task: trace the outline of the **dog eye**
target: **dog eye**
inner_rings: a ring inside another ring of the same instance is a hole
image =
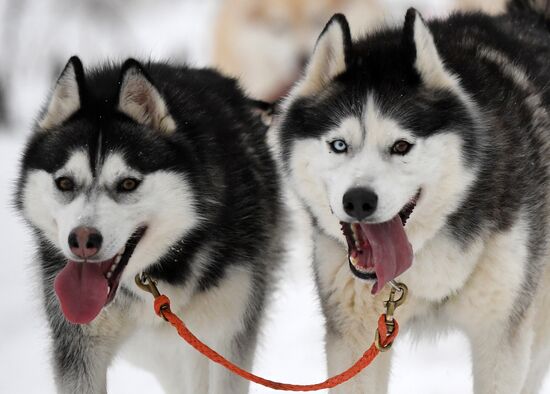
[[[55,180],[56,187],[61,191],[66,192],[68,192],[73,191],[75,187],[73,180],[67,177],[60,177]]]
[[[347,143],[343,140],[342,139],[338,139],[329,143],[329,145],[331,149],[334,153],[345,153],[348,151],[348,147]]]
[[[126,178],[119,182],[119,183],[117,187],[117,191],[120,192],[125,193],[134,191],[139,185],[140,181],[136,179],[132,178]]]
[[[392,146],[391,151],[392,154],[405,155],[408,153],[413,146],[414,145],[404,140],[399,140]]]

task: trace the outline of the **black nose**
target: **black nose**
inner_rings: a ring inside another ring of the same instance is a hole
[[[346,213],[350,216],[360,221],[369,216],[376,210],[378,198],[374,192],[365,188],[353,188],[346,192],[343,197],[343,206]]]
[[[98,230],[90,227],[77,227],[71,231],[68,238],[68,242],[71,250],[74,254],[82,258],[86,258],[94,256],[100,250],[102,243],[102,236]]]

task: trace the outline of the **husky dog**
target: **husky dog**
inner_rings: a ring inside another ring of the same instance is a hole
[[[402,327],[416,326],[427,333],[453,326],[465,331],[472,343],[475,393],[537,393],[550,359],[550,137],[550,36],[544,16],[547,2],[514,2],[505,15],[495,17],[479,14],[457,14],[427,24],[415,9],[408,10],[403,28],[386,29],[356,41],[351,39],[348,23],[343,15],[335,15],[323,30],[305,74],[282,104],[269,136],[291,185],[309,213],[313,228],[316,279],[327,322],[326,348],[330,375],[353,363],[372,342],[372,336],[389,290],[385,283],[397,278],[410,288],[410,299],[396,314]],[[387,391],[390,356],[386,353],[361,375],[334,392],[349,393],[382,393]]]
[[[248,383],[211,363],[183,343],[174,330],[153,313],[151,296],[134,285],[135,274],[148,273],[171,299],[173,308],[202,340],[245,368],[250,368],[262,313],[282,254],[284,218],[277,172],[265,140],[267,127],[262,123],[259,108],[242,94],[235,81],[208,69],[199,70],[158,63],[141,64],[134,60],[85,72],[79,59],[73,56],[67,64],[25,150],[17,193],[17,205],[33,230],[37,242],[44,301],[52,335],[54,370],[59,393],[106,393],[106,370],[123,342],[132,339],[139,347],[130,353],[141,355],[141,364],[149,364],[168,393],[247,393]]]

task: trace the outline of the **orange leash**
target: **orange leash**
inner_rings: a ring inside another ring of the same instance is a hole
[[[137,274],[135,283],[142,289],[153,294],[154,298],[154,309],[156,314],[168,321],[183,339],[194,348],[212,361],[221,365],[235,374],[250,381],[276,390],[289,391],[316,391],[335,387],[349,380],[357,375],[373,361],[381,351],[389,350],[399,330],[398,322],[387,314],[382,314],[379,319],[376,340],[357,362],[343,372],[320,383],[306,385],[282,383],[260,377],[242,369],[231,362],[202,342],[187,328],[183,321],[170,310],[170,301],[168,297],[160,294],[154,281],[147,276]],[[406,294],[406,287],[402,284],[403,296],[399,299],[394,301],[395,289],[393,289],[390,298],[385,305],[392,315],[394,309],[402,303]]]

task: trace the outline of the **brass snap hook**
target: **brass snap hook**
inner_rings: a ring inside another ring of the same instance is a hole
[[[156,285],[156,283],[151,277],[144,273],[140,273],[135,276],[135,282],[138,287],[144,291],[150,293],[156,298],[160,296],[160,293]]]
[[[384,346],[381,341],[381,335],[385,335],[386,339],[394,333],[395,329],[395,325],[394,316],[396,308],[403,304],[406,300],[408,293],[408,289],[405,284],[392,281],[390,281],[391,288],[389,298],[384,303],[386,310],[384,317],[386,328],[386,333],[380,333],[378,328],[376,331],[374,344],[381,353],[391,349],[393,342],[390,342]]]
[[[392,287],[390,293],[389,298],[384,304],[386,308],[386,324],[388,327],[388,333],[391,334],[394,328],[394,316],[396,308],[402,305],[406,300],[408,293],[408,289],[406,285],[402,283],[391,281],[390,284]],[[400,297],[396,298],[397,293],[400,293]]]
[[[155,299],[155,309],[158,315],[162,317],[165,321],[169,321],[165,315],[165,311],[169,311],[169,299],[165,296],[161,295],[157,287],[157,284],[151,277],[144,273],[140,273],[135,276],[135,282],[138,287],[142,290],[146,292],[151,293]],[[157,308],[157,303],[160,302]]]

